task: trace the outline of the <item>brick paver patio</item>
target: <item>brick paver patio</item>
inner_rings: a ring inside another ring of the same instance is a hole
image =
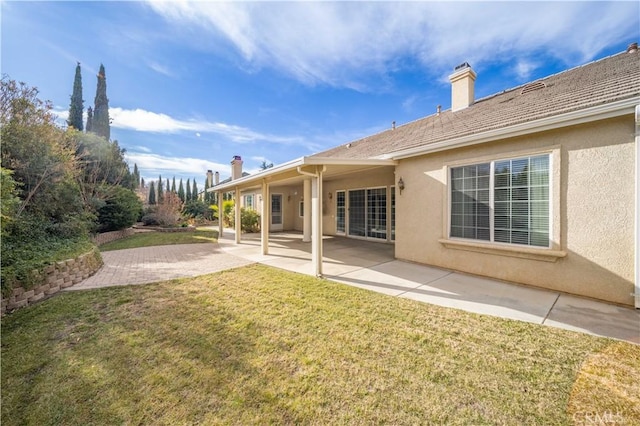
[[[217,244],[202,243],[204,244],[187,244],[158,246],[110,251],[101,253],[105,264],[97,273],[80,283],[66,289],[67,291],[82,290],[104,287],[148,283],[178,278],[202,275],[249,264],[254,262],[223,252]]]

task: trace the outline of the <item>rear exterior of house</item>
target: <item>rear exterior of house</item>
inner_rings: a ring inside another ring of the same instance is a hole
[[[313,222],[315,233],[350,237],[395,244],[395,257],[401,259],[627,305],[633,305],[638,279],[638,185],[640,98],[640,60],[635,43],[625,52],[482,99],[474,100],[475,72],[465,63],[450,76],[452,87],[452,109],[350,143],[277,167],[275,171],[242,179],[236,185],[237,193],[264,195],[272,208],[263,210],[272,231],[282,229],[305,231],[305,217],[314,216],[303,205],[313,199],[318,210]],[[273,202],[278,206],[280,225],[274,227]],[[308,179],[313,179],[314,198],[308,189]],[[233,188],[233,182],[220,189]]]

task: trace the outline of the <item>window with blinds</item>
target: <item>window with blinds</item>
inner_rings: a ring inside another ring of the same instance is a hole
[[[450,237],[543,247],[549,247],[550,221],[549,181],[550,169],[549,155],[539,155],[451,168],[451,182]]]

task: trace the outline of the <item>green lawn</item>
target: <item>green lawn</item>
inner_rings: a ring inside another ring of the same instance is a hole
[[[149,232],[137,233],[129,237],[104,244],[99,247],[101,251],[119,250],[124,249],[161,245],[180,244],[205,243],[209,243],[217,241],[218,232],[214,230],[205,228],[199,228],[192,232]]]
[[[2,319],[2,425],[202,424],[481,424],[530,425],[578,424],[587,410],[617,410],[628,424],[640,424],[640,400],[635,389],[640,373],[640,346],[532,324],[483,316],[387,296],[258,264],[215,274],[147,285],[64,293],[31,307],[18,311]],[[598,406],[599,392],[608,392],[611,387],[620,391]],[[620,365],[624,374],[609,374]]]

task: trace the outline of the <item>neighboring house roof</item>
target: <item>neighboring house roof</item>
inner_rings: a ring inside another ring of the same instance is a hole
[[[212,188],[215,188],[216,186],[228,183],[232,181],[232,178],[230,177],[226,179],[219,182],[219,184],[213,186]],[[242,172],[242,176],[241,177],[243,178],[250,175],[248,172]]]
[[[529,122],[628,99],[640,97],[640,57],[637,51],[632,53],[625,52],[593,62],[490,96],[477,100],[467,108],[454,112],[447,110],[386,131],[321,152],[311,157],[351,159],[382,158],[391,153],[407,150],[453,139],[476,135],[498,129],[510,127]]]

